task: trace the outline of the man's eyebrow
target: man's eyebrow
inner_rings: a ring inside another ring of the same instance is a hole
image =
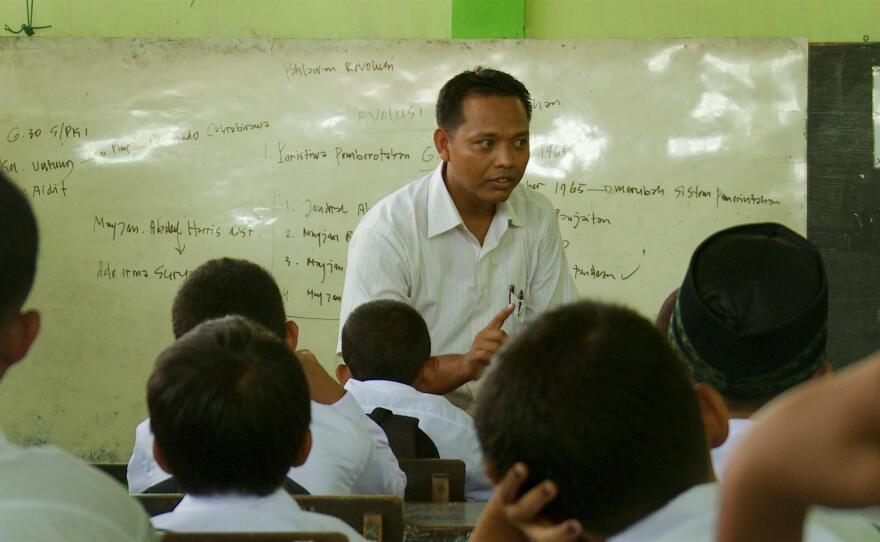
[[[477,132],[469,135],[470,138],[497,138],[499,133],[495,132]],[[525,130],[514,134],[513,138],[525,137],[529,136],[529,131]]]

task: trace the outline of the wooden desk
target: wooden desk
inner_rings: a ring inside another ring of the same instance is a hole
[[[482,502],[455,502],[446,504],[418,503],[405,503],[404,512],[404,542],[466,542],[472,531],[486,503]]]

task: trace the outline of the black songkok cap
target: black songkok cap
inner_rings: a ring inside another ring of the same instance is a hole
[[[733,398],[755,398],[775,395],[813,376],[824,359],[827,331],[828,290],[825,269],[819,252],[812,243],[784,226],[773,223],[743,225],[723,230],[709,237],[694,252],[668,328],[669,340],[690,367],[696,381],[713,385],[725,396]]]

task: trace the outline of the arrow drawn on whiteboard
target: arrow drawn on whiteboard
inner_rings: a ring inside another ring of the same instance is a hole
[[[180,241],[180,236],[178,233],[177,238],[177,245],[175,249],[179,255],[182,255],[186,247],[186,245],[181,246]]]

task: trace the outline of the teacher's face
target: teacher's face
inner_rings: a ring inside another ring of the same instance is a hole
[[[491,206],[507,200],[513,190],[521,180],[529,160],[529,120],[522,102],[515,96],[469,96],[462,102],[463,122],[450,133],[439,127],[435,133],[435,144],[440,155],[446,162],[446,185],[453,199],[459,207],[463,204],[470,208]]]

